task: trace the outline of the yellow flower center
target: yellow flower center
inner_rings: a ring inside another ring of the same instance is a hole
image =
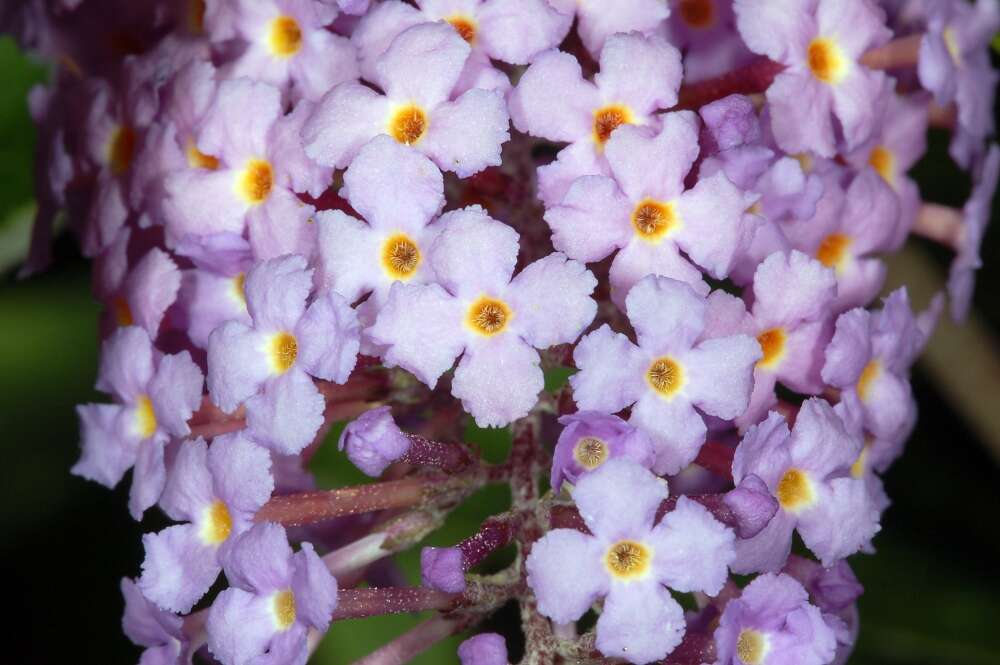
[[[594,117],[593,130],[594,140],[602,147],[608,140],[615,129],[624,124],[630,124],[634,122],[633,114],[628,107],[620,104],[613,104],[601,108],[594,112]]]
[[[125,298],[118,296],[112,301],[111,306],[115,316],[116,321],[118,325],[123,327],[133,325],[134,319],[131,309]]]
[[[188,163],[191,168],[214,170],[218,169],[219,165],[219,161],[216,157],[200,152],[193,141],[189,141],[186,153]]]
[[[711,26],[714,22],[714,9],[713,0],[681,0],[678,9],[682,20],[691,27],[702,29]]]
[[[783,508],[789,511],[796,511],[813,503],[815,496],[811,480],[806,472],[795,468],[789,468],[779,481],[776,492],[776,497]]]
[[[758,362],[759,367],[772,368],[780,363],[785,354],[787,338],[787,335],[784,329],[779,327],[768,330],[758,335],[757,340],[761,348],[763,356]]]
[[[841,270],[844,266],[848,257],[848,250],[852,242],[850,236],[840,233],[833,233],[824,238],[817,250],[817,258],[821,263],[827,267]]]
[[[852,465],[850,469],[852,477],[857,478],[863,477],[864,473],[867,468],[869,452],[872,444],[872,439],[870,436],[866,436],[864,445],[858,457]]]
[[[154,408],[150,398],[146,395],[141,395],[137,401],[135,415],[136,429],[141,438],[146,439],[152,437],[156,431],[158,426]]]
[[[848,63],[839,46],[833,41],[827,38],[817,37],[809,44],[807,55],[808,65],[815,78],[826,83],[834,84],[840,81],[847,74]]]
[[[868,164],[873,167],[878,174],[889,184],[894,186],[895,182],[895,156],[891,151],[882,145],[877,145],[871,152],[869,156]]]
[[[512,311],[503,301],[483,296],[473,303],[469,308],[466,320],[468,326],[475,332],[484,336],[493,336],[504,330],[512,316]]]
[[[471,18],[460,15],[454,15],[446,20],[467,43],[473,44],[476,38],[477,32],[477,28],[475,23]]]
[[[273,336],[270,342],[270,358],[272,366],[275,372],[280,374],[285,372],[293,366],[297,358],[298,349],[297,340],[293,334],[286,332],[282,332]]]
[[[605,565],[609,572],[617,578],[626,580],[638,578],[644,576],[649,570],[652,558],[652,553],[649,548],[642,544],[634,541],[623,540],[616,543],[609,548],[605,557]]]
[[[670,398],[681,389],[685,381],[683,369],[680,364],[671,358],[664,356],[653,361],[646,372],[646,379],[650,386],[661,395]]]
[[[744,629],[740,634],[738,638],[736,647],[737,655],[744,665],[760,665],[762,662],[767,650],[767,645],[765,636],[758,631],[750,629]]]
[[[246,306],[245,284],[246,274],[242,272],[232,278],[232,292],[237,301]]]
[[[948,52],[954,63],[960,67],[963,63],[963,58],[961,48],[958,41],[957,36],[953,28],[946,28],[942,33],[942,37]]]
[[[429,124],[426,113],[417,105],[408,105],[397,110],[389,120],[389,134],[400,143],[410,145],[418,143],[426,133]]]
[[[413,276],[421,262],[421,254],[416,243],[405,234],[399,233],[388,238],[383,245],[381,261],[384,269],[392,279],[401,280],[406,280]]]
[[[127,126],[120,126],[113,132],[108,144],[107,157],[112,173],[116,175],[121,175],[129,169],[132,162],[136,146],[136,135],[133,129]]]
[[[294,624],[296,617],[296,608],[294,595],[290,588],[275,594],[272,601],[272,607],[276,623],[278,630],[283,631],[288,629]]]
[[[302,43],[302,33],[299,24],[291,16],[280,16],[272,21],[268,36],[268,46],[273,55],[284,58],[293,56],[300,50]]]
[[[205,511],[200,535],[203,542],[210,545],[217,545],[228,539],[232,530],[232,520],[231,515],[226,504],[220,500],[215,500]]]
[[[577,462],[586,469],[591,470],[601,465],[609,457],[609,450],[607,444],[601,439],[594,437],[582,437],[576,444],[574,448],[574,457]]]
[[[679,218],[672,202],[663,203],[649,199],[640,202],[632,213],[631,220],[636,233],[640,238],[652,242],[659,241],[677,227]]]
[[[881,363],[877,360],[871,360],[863,369],[858,381],[856,388],[859,397],[863,400],[867,400],[870,392],[873,381],[879,376],[882,370]]]
[[[271,165],[266,160],[251,159],[238,177],[238,190],[246,201],[252,204],[259,204],[267,199],[273,186],[273,171]]]

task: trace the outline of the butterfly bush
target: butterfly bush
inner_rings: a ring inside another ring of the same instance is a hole
[[[425,612],[426,619],[358,662],[400,664],[452,634],[464,637],[451,662],[478,665],[596,662],[752,665],[844,663],[858,634],[861,587],[847,561],[874,552],[889,498],[882,483],[917,421],[909,373],[946,305],[957,321],[967,316],[1000,167],[1000,149],[991,143],[995,78],[987,48],[1000,23],[994,0],[413,0],[23,0],[0,8],[0,27],[54,65],[51,80],[28,96],[39,139],[35,162],[37,217],[23,276],[45,269],[59,218],[93,262],[102,349],[96,387],[108,398],[79,407],[81,454],[71,473],[112,488],[132,469],[128,511],[145,529],[142,558],[122,574],[123,630],[148,664],[301,665],[316,651],[331,623],[402,612]],[[887,257],[917,236],[941,245],[955,257],[938,295],[915,311],[905,287],[885,294]],[[910,171],[924,154],[930,126],[950,132],[950,155],[971,181],[971,195],[960,210],[924,199]],[[468,497],[489,483],[510,486],[511,504],[456,543],[420,546]],[[355,466],[372,480],[354,487],[322,487],[309,466],[318,448],[336,446],[337,464]],[[490,463],[465,438],[472,423],[508,433],[508,457]],[[500,608],[514,603],[521,623],[499,633],[479,628]],[[407,580],[394,557],[408,549],[420,554],[420,580]],[[510,545],[517,555],[498,571],[489,555]]]

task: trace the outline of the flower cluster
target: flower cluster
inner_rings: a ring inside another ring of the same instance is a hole
[[[144,560],[122,584],[125,634],[145,650],[143,663],[303,664],[334,620],[434,609],[435,615],[364,662],[401,662],[446,636],[470,629],[511,599],[520,602],[527,662],[625,661],[736,665],[843,663],[857,635],[859,585],[845,560],[871,548],[889,499],[880,479],[900,453],[917,418],[908,376],[946,301],[944,292],[916,313],[904,287],[877,303],[887,281],[885,258],[916,234],[955,252],[946,291],[954,318],[966,316],[1000,166],[1000,149],[990,144],[995,74],[986,51],[1000,14],[992,0],[622,0],[610,5],[596,0],[28,0],[0,9],[0,27],[59,66],[29,100],[39,132],[36,172],[38,215],[25,275],[45,268],[57,219],[64,216],[93,265],[103,344],[97,386],[111,401],[79,406],[82,453],[72,473],[113,488],[132,469],[129,511],[138,520],[155,506],[175,524],[143,536]],[[474,490],[494,482],[510,484],[513,504],[453,547],[423,548],[421,585],[406,586],[390,568],[393,554],[416,545]],[[972,195],[962,211],[925,201],[907,171],[922,157],[929,125],[951,130],[951,156],[972,177]],[[376,483],[344,488],[317,488],[308,460],[341,425],[340,450]],[[511,430],[509,459],[490,465],[462,437],[470,422]],[[506,665],[505,637],[487,632],[464,641],[456,656],[466,665]],[[481,575],[480,562],[510,543],[520,555],[501,573]],[[790,555],[795,531],[816,560]]]

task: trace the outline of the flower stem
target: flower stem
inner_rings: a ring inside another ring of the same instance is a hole
[[[950,207],[937,204],[925,203],[920,208],[912,233],[932,240],[953,250],[957,246],[963,230],[963,217],[961,211]]]
[[[441,478],[407,478],[405,479],[349,487],[326,491],[309,492],[273,497],[256,514],[255,521],[260,522],[272,521],[287,526],[298,526],[336,517],[380,510],[411,507],[423,501],[435,486],[440,486]]]
[[[451,594],[423,587],[387,587],[377,588],[341,589],[338,594],[337,606],[332,615],[332,620],[363,618],[383,615],[434,610],[452,610],[461,603],[462,594]]]
[[[456,616],[435,616],[422,623],[365,657],[356,661],[353,665],[402,665],[443,639],[461,631],[473,623],[475,619],[473,615],[460,615]]]

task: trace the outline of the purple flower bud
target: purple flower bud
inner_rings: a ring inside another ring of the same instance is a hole
[[[338,449],[345,450],[352,463],[369,476],[378,477],[392,463],[404,455],[410,446],[410,441],[398,427],[392,417],[390,407],[384,406],[365,412],[346,427],[338,441]]]
[[[559,418],[559,423],[564,426],[555,448],[551,478],[551,486],[558,491],[565,479],[575,484],[581,476],[597,468],[607,460],[620,457],[630,458],[647,468],[652,466],[654,459],[653,444],[648,435],[617,417],[593,411],[582,411]]]
[[[433,547],[425,547],[421,552],[421,578],[424,585],[431,588],[450,593],[456,593],[465,592],[466,584],[461,550],[456,547],[439,548]]]
[[[752,538],[765,528],[778,510],[778,502],[771,494],[766,485],[758,476],[752,474],[745,477],[736,488],[725,495],[723,501],[736,515],[738,519],[737,533],[740,538]]]
[[[731,95],[700,108],[699,113],[705,125],[705,129],[721,151],[747,144],[759,140],[761,132],[755,109],[748,97],[741,95]]]
[[[508,654],[504,638],[496,633],[481,633],[463,642],[458,648],[458,655],[462,665],[508,665]]]

